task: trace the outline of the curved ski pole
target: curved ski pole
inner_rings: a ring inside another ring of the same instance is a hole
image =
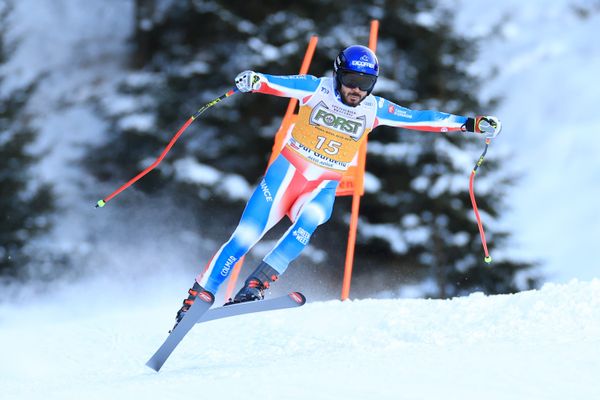
[[[103,207],[112,199],[155,168],[164,158],[171,149],[175,143],[192,122],[208,109],[224,99],[232,95],[238,91],[238,89],[234,87],[219,97],[202,106],[195,114],[191,116],[172,138],[157,159],[149,166],[105,198],[100,200],[96,204],[96,208]]]
[[[474,178],[478,168],[483,164],[485,155],[486,155],[491,139],[485,139],[485,147],[478,161],[472,171],[470,177],[469,186],[469,190],[472,206],[475,214],[483,247],[485,256],[484,261],[488,264],[492,262],[492,258],[489,254],[484,230],[478,210],[477,204],[475,198],[473,186],[474,182]]]

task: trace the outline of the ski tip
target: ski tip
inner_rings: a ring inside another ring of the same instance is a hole
[[[289,297],[299,305],[304,305],[306,302],[306,298],[302,293],[298,292],[291,292],[293,293],[289,293]]]
[[[159,372],[161,365],[159,365],[156,363],[151,359],[147,361],[145,365],[147,366],[156,372]]]

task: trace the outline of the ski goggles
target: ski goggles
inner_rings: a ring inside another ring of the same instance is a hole
[[[371,91],[376,83],[377,76],[359,73],[346,71],[341,71],[339,77],[341,84],[349,88],[358,88],[362,91]]]

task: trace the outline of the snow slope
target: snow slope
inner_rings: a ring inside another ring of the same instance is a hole
[[[485,72],[497,66],[499,73],[481,95],[504,97],[495,113],[502,117],[505,129],[490,151],[490,155],[513,153],[509,167],[527,174],[508,199],[513,211],[504,222],[517,234],[512,250],[533,259],[545,258],[550,280],[563,283],[545,285],[541,290],[502,296],[473,295],[446,301],[407,299],[311,302],[301,309],[212,322],[194,329],[158,375],[143,365],[166,335],[191,276],[179,270],[198,261],[182,246],[169,246],[182,242],[191,249],[201,241],[191,233],[182,241],[171,232],[145,238],[157,248],[141,248],[130,232],[111,232],[91,206],[98,199],[81,192],[77,160],[83,143],[99,139],[104,127],[83,100],[112,93],[112,80],[124,68],[132,2],[93,2],[82,7],[78,0],[17,1],[17,32],[25,35],[14,65],[15,79],[24,81],[45,70],[49,72],[33,105],[42,119],[37,122],[44,135],[39,148],[50,151],[41,169],[41,177],[58,182],[64,214],[57,229],[57,247],[80,253],[105,273],[76,285],[58,282],[51,293],[28,292],[9,303],[0,303],[0,399],[99,399],[244,398],[250,396],[265,399],[591,399],[600,398],[600,284],[600,267],[592,252],[600,231],[597,209],[600,142],[594,139],[600,125],[597,116],[600,52],[598,12],[583,18],[573,11],[572,4],[593,4],[585,1],[446,0],[458,8],[457,29],[479,36],[500,25],[501,37],[488,41],[475,68]],[[142,258],[147,270],[128,272],[129,260]],[[91,249],[86,239],[101,234],[100,245]],[[124,237],[131,240],[126,248],[118,246]],[[143,226],[138,215],[130,224]]]
[[[255,397],[263,399],[505,399],[550,399],[600,399],[600,280],[545,285],[541,290],[489,297],[477,292],[468,297],[443,300],[406,299],[309,302],[302,308],[233,318],[197,325],[179,346],[158,374],[144,365],[171,327],[178,304],[173,304],[178,295],[163,290],[174,283],[157,280],[137,292],[117,285],[108,291],[106,282],[89,283],[84,289],[65,288],[60,295],[39,298],[25,305],[5,305],[0,307],[0,390],[2,400],[55,399],[156,399],[207,398],[214,399]]]

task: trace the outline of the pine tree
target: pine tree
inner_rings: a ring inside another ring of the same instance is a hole
[[[164,3],[152,0],[138,0],[133,71],[123,82],[122,93],[130,107],[105,106],[105,110],[114,119],[113,138],[103,148],[94,148],[90,155],[90,165],[101,180],[123,181],[141,168],[140,161],[157,155],[172,135],[198,107],[232,87],[235,74],[247,68],[276,75],[297,73],[308,38],[315,33],[321,38],[309,73],[319,76],[331,75],[333,60],[339,50],[351,44],[367,43],[370,20],[380,19],[378,52],[382,77],[374,93],[413,109],[434,109],[463,115],[487,112],[488,105],[479,104],[476,95],[480,82],[466,70],[476,55],[477,44],[454,33],[447,21],[452,21],[452,13],[430,1],[371,1],[352,4],[345,2],[311,1],[283,6],[278,1],[244,2],[213,1]],[[356,255],[355,282],[382,271],[388,289],[406,283],[434,280],[437,288],[431,295],[445,297],[474,290],[508,292],[526,288],[516,284],[515,275],[532,266],[509,260],[490,268],[482,265],[477,228],[472,218],[467,188],[471,165],[458,164],[459,160],[479,157],[482,141],[462,134],[444,135],[379,128],[370,136],[367,168],[380,188],[363,196]],[[135,186],[137,190],[152,194],[172,194],[174,203],[204,217],[200,225],[220,241],[238,221],[230,215],[233,206],[241,210],[245,197],[220,188],[224,180],[241,183],[242,189],[254,185],[266,166],[275,133],[288,102],[283,99],[259,95],[236,95],[208,112],[190,128],[159,169]],[[349,201],[341,198],[330,222],[315,233],[312,244],[326,249],[328,256],[320,273],[339,283],[346,246]],[[492,190],[479,194],[481,210],[494,218],[500,215],[502,194],[509,182],[504,177],[490,177]],[[209,168],[214,179],[195,180],[181,173],[181,165]],[[488,229],[491,249],[501,245],[508,233]],[[490,156],[489,170],[501,168]],[[483,173],[478,178],[479,185],[488,178]],[[132,196],[119,200],[125,205]]]
[[[0,186],[3,194],[0,198],[0,276],[15,278],[26,278],[26,266],[36,257],[28,244],[51,226],[47,214],[54,208],[50,187],[33,183],[31,168],[38,159],[29,152],[29,147],[36,138],[37,133],[30,124],[30,117],[25,109],[35,86],[31,84],[18,88],[10,88],[7,84],[7,76],[2,73],[2,66],[6,64],[16,47],[7,38],[11,8],[5,2],[0,8]]]

